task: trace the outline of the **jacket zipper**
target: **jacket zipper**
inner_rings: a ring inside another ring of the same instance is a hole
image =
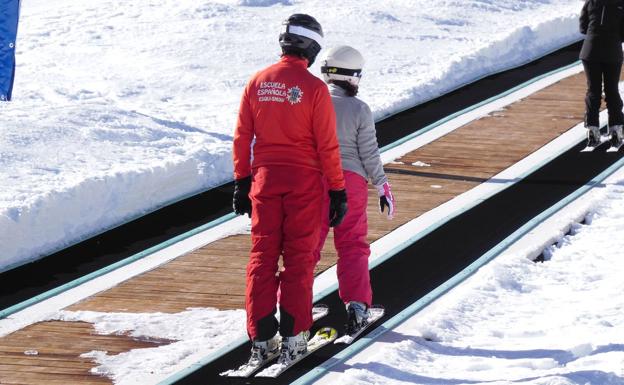
[[[603,26],[604,24],[605,8],[605,6],[603,5],[601,18],[601,22],[600,25]]]

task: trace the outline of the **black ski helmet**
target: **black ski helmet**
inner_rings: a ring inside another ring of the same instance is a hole
[[[323,34],[321,26],[314,17],[304,14],[293,14],[282,23],[283,29],[279,36],[279,41],[283,54],[296,54],[305,57],[308,61],[308,67],[311,66],[321,49]]]

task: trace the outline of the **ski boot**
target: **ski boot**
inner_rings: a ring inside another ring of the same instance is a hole
[[[310,334],[310,332],[306,330],[301,332],[294,336],[282,337],[281,346],[281,350],[280,355],[278,359],[278,363],[288,365],[292,362],[298,360],[307,353],[307,345]]]
[[[621,125],[615,125],[612,127],[611,140],[611,146],[617,148],[621,147],[623,142],[623,126]]]
[[[279,339],[276,334],[274,337],[268,340],[264,341],[253,341],[252,344],[251,354],[248,365],[260,365],[267,361],[271,360],[279,354]]]
[[[601,136],[600,129],[596,126],[587,126],[587,147],[594,147],[598,146],[601,142]]]
[[[353,335],[368,324],[368,309],[366,304],[361,302],[352,301],[347,303],[346,307],[348,319],[347,321],[345,333],[348,335]]]

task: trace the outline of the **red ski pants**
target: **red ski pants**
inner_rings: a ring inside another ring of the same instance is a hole
[[[321,214],[323,187],[321,173],[312,169],[289,166],[267,166],[254,169],[250,196],[252,204],[252,223],[251,232],[252,246],[247,271],[246,304],[248,333],[251,339],[265,340],[272,337],[277,331],[277,324],[273,316],[276,309],[278,287],[281,287],[279,332],[284,336],[295,335],[304,330],[308,330],[312,324],[311,310],[312,300],[313,274],[315,265],[313,253],[318,244],[321,221]],[[277,277],[279,255],[282,255],[284,270]]]
[[[334,229],[334,244],[338,254],[337,269],[337,275],[339,287],[339,296],[345,304],[351,301],[363,302],[370,306],[372,302],[372,292],[368,267],[368,259],[370,255],[370,248],[367,238],[367,206],[368,198],[367,179],[354,172],[344,170],[344,175],[346,186],[348,210],[342,223]],[[321,214],[323,223],[321,227],[320,241],[315,251],[315,262],[320,261],[320,254],[329,231],[329,220],[328,216],[329,204],[329,198],[325,198]]]

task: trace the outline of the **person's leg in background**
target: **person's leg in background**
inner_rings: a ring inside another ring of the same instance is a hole
[[[587,142],[588,146],[595,146],[600,143],[599,118],[599,114],[602,96],[602,85],[603,75],[601,63],[582,60],[587,82],[587,90],[585,100],[586,111],[585,114],[585,126],[587,129]]]
[[[599,114],[602,96],[602,87],[603,75],[602,64],[598,62],[582,61],[587,81],[587,90],[585,100],[586,111],[585,116],[585,126],[599,126]]]
[[[603,69],[605,98],[608,110],[609,118],[609,126],[624,124],[623,103],[619,91],[619,83],[622,65],[622,63],[603,63]]]

